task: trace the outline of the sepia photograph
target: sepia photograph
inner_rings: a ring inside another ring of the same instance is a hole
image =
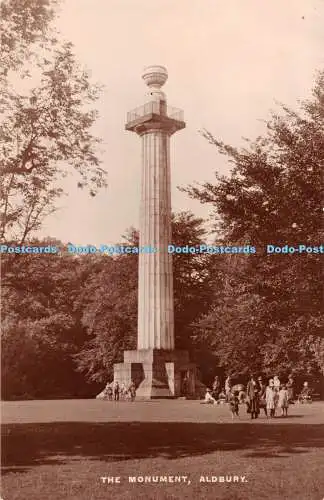
[[[324,500],[324,0],[0,0],[0,152],[1,376],[1,500]]]

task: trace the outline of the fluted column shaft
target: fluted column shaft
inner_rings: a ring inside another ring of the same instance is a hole
[[[148,254],[143,253],[139,255],[138,321],[138,349],[174,349],[174,324],[172,255],[167,253],[167,247],[171,242],[171,201],[169,148],[170,142],[170,133],[166,130],[156,128],[149,130],[142,134],[142,172],[140,218],[140,246],[149,246],[157,248],[157,252]]]

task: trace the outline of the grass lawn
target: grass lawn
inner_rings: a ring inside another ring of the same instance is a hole
[[[274,500],[323,500],[324,493],[324,403],[290,406],[290,417],[267,420],[263,416],[252,422],[242,406],[240,419],[232,422],[227,406],[200,405],[197,401],[180,401],[124,402],[117,403],[94,400],[57,400],[46,401],[2,402],[2,500],[63,500],[150,499],[159,500],[184,499],[243,500],[265,499]],[[139,484],[128,483],[132,476],[187,476],[181,483]],[[201,477],[212,479],[212,476],[239,476],[239,482],[200,482]],[[119,483],[103,484],[101,477],[119,478]]]

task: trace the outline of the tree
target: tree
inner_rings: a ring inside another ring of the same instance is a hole
[[[212,280],[211,276],[209,272],[213,256],[207,254],[175,253],[173,256],[174,317],[175,343],[178,349],[193,350],[192,338],[193,334],[193,326],[200,316],[207,313],[210,303]],[[172,235],[173,244],[177,246],[182,246],[197,247],[202,244],[205,244],[206,232],[203,219],[195,217],[190,211],[186,212],[181,212],[173,216],[172,231]],[[216,277],[214,274],[214,281]]]
[[[86,339],[86,332],[81,323],[82,313],[82,306],[78,301],[85,282],[91,273],[95,273],[100,263],[97,259],[86,256],[76,257],[63,253],[58,255],[43,254],[33,255],[29,254],[13,255],[4,255],[3,260],[12,260],[2,286],[2,394],[5,399],[32,397],[72,397],[89,395],[94,388],[86,384],[83,377],[77,373],[73,356],[80,350]],[[35,241],[34,245],[46,245],[55,243],[58,247],[62,247],[62,243],[54,240]]]
[[[99,273],[92,275],[86,283],[81,298],[83,305],[82,325],[86,330],[88,339],[75,357],[79,371],[84,374],[87,380],[103,383],[113,375],[113,364],[121,360],[123,350],[136,349],[137,315],[137,256],[131,255],[122,255],[115,258],[106,255],[103,269]]]
[[[105,185],[105,172],[100,166],[97,150],[99,139],[92,134],[92,126],[98,116],[92,106],[100,94],[100,87],[90,82],[89,74],[78,65],[72,50],[72,43],[60,42],[51,25],[57,1],[47,0],[3,0],[0,9],[1,50],[0,55],[1,68],[0,83],[1,97],[0,106],[3,117],[0,124],[0,154],[1,176],[0,180],[1,210],[0,239],[22,243],[39,229],[45,217],[55,210],[55,201],[64,193],[59,182],[72,171],[77,174],[79,188],[88,187],[91,196],[95,196],[97,190]],[[19,90],[18,80],[24,79],[23,94]]]
[[[267,255],[266,245],[297,247],[300,243],[306,246],[319,246],[322,240],[323,232],[321,223],[324,150],[324,73],[320,73],[315,84],[312,101],[302,103],[300,112],[293,111],[284,106],[282,115],[274,114],[267,124],[267,136],[258,138],[255,142],[248,141],[248,148],[237,149],[213,137],[209,131],[202,132],[207,140],[218,149],[219,153],[227,156],[234,167],[228,177],[216,174],[216,182],[193,186],[185,189],[191,196],[212,206],[217,234],[216,241],[231,244],[251,244],[257,246],[257,255],[231,257],[223,262],[224,287],[214,291],[213,304],[209,313],[199,325],[197,329],[203,341],[218,353],[220,364],[237,372],[245,372],[252,369],[263,370],[269,374],[290,372],[316,374],[322,364],[321,355],[323,314],[322,299],[322,268],[319,254]]]
[[[1,49],[0,53],[1,61],[1,78],[6,79],[10,70],[17,70],[21,69],[25,61],[33,57],[37,58],[37,50],[40,44],[45,43],[49,41],[49,33],[52,34],[52,43],[56,42],[54,35],[54,31],[50,29],[50,24],[55,16],[55,9],[59,2],[56,0],[2,0],[0,6],[1,32]]]

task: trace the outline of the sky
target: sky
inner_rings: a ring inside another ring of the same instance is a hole
[[[125,131],[126,113],[144,102],[147,88],[141,77],[144,66],[159,64],[166,66],[170,77],[163,89],[170,105],[184,110],[186,128],[173,136],[171,140],[172,211],[192,210],[197,216],[207,218],[211,208],[191,199],[176,188],[197,182],[213,181],[215,172],[228,173],[230,167],[224,157],[198,133],[204,127],[217,138],[236,146],[243,145],[242,137],[253,139],[264,132],[265,126],[263,120],[269,117],[270,110],[278,110],[277,101],[282,102],[295,108],[299,99],[309,98],[317,70],[324,66],[324,0],[63,0],[56,24],[63,37],[72,42],[80,64],[90,71],[93,81],[104,85],[104,90],[96,106],[101,116],[92,130],[103,140],[101,158],[108,173],[108,187],[93,198],[76,187],[76,179],[72,177],[63,182],[67,195],[58,201],[58,210],[46,220],[41,235],[54,237],[77,244],[101,244],[119,242],[127,227],[139,225],[141,139],[133,133]]]

